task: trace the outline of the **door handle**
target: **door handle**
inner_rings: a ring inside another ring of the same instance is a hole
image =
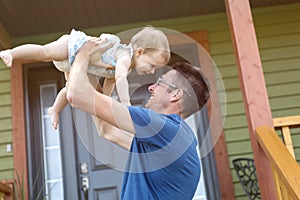
[[[89,179],[86,175],[84,178],[83,176],[81,180],[82,184],[82,190],[84,194],[84,199],[87,200],[88,200],[88,196],[89,184]]]

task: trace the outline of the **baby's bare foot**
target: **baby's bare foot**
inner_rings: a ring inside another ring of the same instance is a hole
[[[7,67],[11,67],[12,65],[13,58],[10,51],[12,51],[8,49],[8,50],[1,51],[0,53],[0,57],[3,61]]]
[[[50,107],[48,110],[48,114],[49,114],[51,118],[51,122],[54,129],[57,129],[59,118],[59,113],[55,111],[53,107]]]

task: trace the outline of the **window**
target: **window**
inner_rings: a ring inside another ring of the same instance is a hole
[[[43,153],[44,173],[45,187],[46,195],[46,199],[51,200],[62,200],[64,196],[63,191],[63,177],[62,170],[61,143],[59,134],[59,126],[56,131],[52,126],[50,115],[48,113],[48,109],[53,103],[57,93],[57,89],[55,84],[40,85],[40,101],[41,109],[42,135],[42,140],[43,142],[42,147]]]

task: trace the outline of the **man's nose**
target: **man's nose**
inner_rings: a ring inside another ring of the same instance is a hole
[[[148,88],[148,91],[151,92],[153,92],[155,87],[156,87],[156,83],[151,84]]]

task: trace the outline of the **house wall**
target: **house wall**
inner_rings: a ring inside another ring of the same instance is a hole
[[[253,9],[253,18],[258,40],[263,68],[273,116],[278,117],[292,115],[300,115],[300,8],[300,4],[293,4],[289,5],[265,8]],[[224,127],[230,163],[232,159],[239,157],[252,157],[252,150],[248,133],[247,124],[242,97],[239,84],[238,75],[230,34],[226,13],[220,13],[218,14],[181,18],[166,20],[99,28],[86,30],[87,34],[96,35],[102,32],[110,32],[115,33],[136,27],[141,27],[148,24],[155,26],[167,28],[183,32],[189,32],[201,30],[208,30],[208,35],[211,55],[217,66],[220,72],[225,86],[227,99],[226,110],[226,115]],[[11,179],[13,176],[13,157],[12,153],[6,151],[7,145],[12,144],[11,127],[11,120],[10,77],[9,70],[0,63],[0,155],[0,180],[5,179]],[[24,43],[45,43],[57,39],[62,33],[55,33],[57,34],[44,35],[37,37],[15,38],[13,42],[15,46]],[[238,200],[243,199],[247,199],[243,190],[233,170],[232,171],[236,196]],[[299,162],[300,156],[300,134],[295,131],[292,136],[295,148],[295,153]]]
[[[5,67],[4,67],[1,62],[0,67],[0,180],[11,179],[13,176],[13,155],[11,151],[6,151],[11,147],[12,150],[11,142],[12,144],[12,137],[11,112],[11,108],[10,85],[10,70]]]

